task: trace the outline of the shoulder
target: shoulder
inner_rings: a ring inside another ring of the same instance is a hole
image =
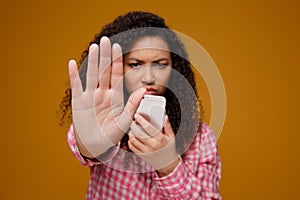
[[[206,123],[202,122],[198,126],[196,135],[195,135],[193,143],[194,145],[198,143],[199,145],[200,143],[202,144],[209,141],[215,143],[216,143],[216,138],[214,133],[212,129]]]
[[[218,154],[218,150],[217,141],[214,133],[212,129],[207,124],[203,123],[201,123],[198,128],[197,134],[196,134],[192,143],[185,153],[183,157],[183,159],[185,163],[195,167],[201,165],[201,163],[211,163],[211,164],[215,163],[219,163],[220,161]]]
[[[217,141],[215,135],[213,131],[210,126],[205,123],[203,121],[199,126],[197,136],[201,138],[201,142],[202,144],[205,143],[216,143]]]

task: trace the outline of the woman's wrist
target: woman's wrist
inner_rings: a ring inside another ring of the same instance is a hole
[[[161,177],[167,176],[168,175],[173,172],[180,162],[179,158],[177,159],[169,165],[158,170],[157,171],[158,175]]]

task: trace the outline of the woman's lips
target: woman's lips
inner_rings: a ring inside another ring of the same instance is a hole
[[[158,94],[157,93],[157,90],[156,90],[152,88],[146,88],[147,90],[145,94],[154,95]]]

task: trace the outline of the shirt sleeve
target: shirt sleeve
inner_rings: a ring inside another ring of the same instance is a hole
[[[97,158],[91,159],[84,157],[80,152],[77,145],[75,136],[74,134],[73,125],[71,125],[68,131],[67,136],[67,141],[70,148],[73,154],[78,161],[84,166],[92,166],[102,164],[100,163],[105,162],[107,161],[115,156],[119,149],[117,146],[116,146],[109,148],[109,150],[101,155]]]
[[[184,157],[179,163],[172,173],[164,177],[160,177],[155,174],[154,180],[157,188],[162,196],[168,199],[185,200],[183,199],[194,200],[220,200],[221,198],[220,194],[218,193],[219,183],[221,172],[221,164],[217,149],[216,139],[213,132],[207,125],[203,124],[200,129],[201,130],[196,136],[190,149],[186,152]]]

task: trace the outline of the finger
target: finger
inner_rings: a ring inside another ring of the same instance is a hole
[[[117,120],[117,124],[122,131],[126,132],[130,125],[131,125],[134,113],[135,113],[140,103],[140,102],[144,95],[146,91],[147,90],[143,87],[142,87],[138,89],[131,94],[126,105],[125,106],[123,111],[120,116]]]
[[[170,123],[169,120],[168,116],[166,114],[164,124],[164,131],[165,135],[171,138],[173,138],[175,135],[173,131]]]
[[[72,94],[72,98],[79,96],[83,91],[80,78],[79,77],[76,61],[74,60],[70,60],[68,65],[70,81],[71,88]]]
[[[138,125],[134,122],[133,122],[130,127],[131,127],[131,133],[135,139],[139,141],[141,143],[147,147],[151,147],[152,148],[156,145],[157,141],[156,142],[157,138],[153,138],[145,132],[145,131],[142,127]]]
[[[141,151],[136,148],[129,139],[128,142],[128,146],[131,151],[135,153],[141,153]]]
[[[134,137],[131,137],[128,141],[128,145],[131,150],[136,153],[140,153],[145,152],[145,145],[141,143],[141,142]]]
[[[87,75],[87,81],[86,90],[88,91],[92,91],[96,89],[98,82],[98,55],[99,49],[97,44],[91,44],[89,48],[88,62]]]
[[[122,81],[123,73],[123,65],[122,50],[120,45],[118,44],[114,44],[112,48],[112,63],[111,82],[111,88],[114,88],[119,94],[123,94],[123,79]]]
[[[143,129],[142,127],[138,125],[134,122],[133,121],[130,127],[131,129],[131,134],[132,132],[133,136],[138,138],[138,139],[146,139],[150,137]],[[142,144],[144,142],[141,140]]]
[[[69,60],[68,67],[69,76],[70,80],[71,89],[75,88],[74,87],[74,84],[75,80],[77,77],[78,72],[77,68],[77,64],[75,60]]]
[[[136,138],[135,137],[131,129],[128,134],[129,137],[128,141],[128,145],[129,147],[133,152],[138,153],[141,151],[135,147],[132,143],[132,140],[135,140],[132,138]],[[130,148],[131,146],[134,148]]]
[[[102,89],[108,89],[109,87],[110,80],[111,66],[111,45],[110,41],[108,37],[102,37],[100,41],[100,52],[99,71],[99,87]]]
[[[161,132],[156,128],[142,116],[140,114],[136,113],[134,116],[135,120],[146,132],[149,136],[153,136]]]
[[[131,130],[128,132],[128,134],[129,138],[134,137],[134,135]]]

